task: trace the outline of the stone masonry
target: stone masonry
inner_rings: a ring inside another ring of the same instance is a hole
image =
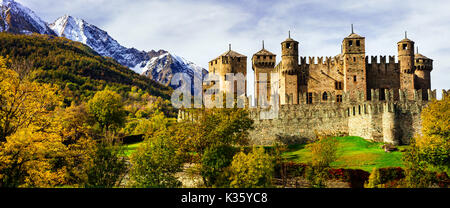
[[[398,61],[392,56],[368,57],[365,53],[365,38],[353,32],[352,27],[352,33],[342,41],[341,54],[331,57],[299,57],[299,43],[290,37],[281,43],[282,52],[281,61],[276,65],[276,55],[264,48],[252,56],[252,67],[255,73],[255,102],[259,107],[263,99],[258,98],[260,87],[259,83],[267,82],[267,101],[274,103],[279,103],[278,117],[267,119],[265,109],[258,107],[249,109],[255,122],[255,129],[250,132],[250,137],[252,144],[263,145],[270,145],[276,142],[289,140],[294,143],[305,139],[314,139],[317,133],[324,134],[360,136],[366,139],[396,144],[408,144],[411,137],[421,133],[421,122],[420,113],[430,100],[436,98],[436,91],[431,90],[430,74],[433,69],[433,60],[414,51],[415,43],[406,37],[397,43],[398,55]],[[209,62],[210,73],[220,74],[222,81],[225,74],[242,72],[246,75],[246,56],[232,51],[231,46],[229,51]],[[179,113],[179,119],[192,119],[196,116],[182,110]],[[275,102],[270,93],[278,90],[279,100]],[[271,79],[269,73],[274,73],[278,75],[277,79]],[[220,83],[221,92],[225,87],[225,83]],[[261,73],[268,74],[264,81]]]

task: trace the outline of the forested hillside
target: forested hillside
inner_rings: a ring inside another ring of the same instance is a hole
[[[133,86],[147,92],[151,95],[168,99],[172,90],[168,87],[162,85],[146,77],[140,75],[119,64],[112,59],[103,57],[98,54],[87,46],[67,39],[52,36],[33,34],[35,35],[18,35],[6,33],[0,33],[0,56],[6,57],[11,60],[6,64],[12,68],[28,69],[25,73],[31,76],[33,80],[40,82],[57,84],[65,93],[65,104],[69,105],[73,101],[77,102],[86,100],[91,97],[97,91],[101,90],[107,85],[122,94],[122,93],[130,91]]]

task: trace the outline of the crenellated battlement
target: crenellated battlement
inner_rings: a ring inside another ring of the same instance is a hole
[[[337,57],[325,57],[321,56],[323,57],[300,57],[300,65],[325,65],[329,66],[342,65],[343,63],[344,62]]]
[[[395,56],[392,56],[380,55],[378,56],[366,56],[366,64],[397,64],[399,63]]]

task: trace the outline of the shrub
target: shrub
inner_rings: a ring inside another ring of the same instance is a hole
[[[398,182],[405,177],[405,171],[398,167],[396,168],[374,168],[369,178],[369,180],[365,187],[368,188],[389,188],[389,187],[393,188],[394,185],[398,187]]]
[[[110,144],[104,143],[106,142],[102,142],[97,145],[93,160],[93,165],[89,168],[87,172],[88,179],[85,185],[83,186],[93,188],[110,188],[118,186],[122,180],[124,176],[127,171],[127,166],[124,158],[120,157],[121,152],[119,148]]]
[[[312,165],[316,166],[329,167],[331,163],[335,161],[338,157],[337,153],[338,147],[338,142],[336,138],[331,138],[321,137],[315,142],[307,145],[306,148],[310,150],[312,154]]]
[[[219,186],[217,187],[225,186],[229,182],[225,181],[217,181],[218,178],[224,179],[224,177],[219,177],[224,174],[224,169],[231,164],[236,151],[234,147],[227,145],[220,145],[220,146],[208,148],[205,152],[202,158],[202,163],[201,174],[203,178],[204,182],[208,187],[213,186]]]
[[[130,176],[133,181],[133,186],[141,188],[173,188],[181,186],[181,182],[176,179],[175,174],[181,171],[182,161],[177,151],[176,145],[168,135],[168,131],[161,131],[145,141],[131,157],[132,167],[130,172]]]
[[[257,188],[270,187],[272,184],[272,179],[274,168],[273,159],[270,155],[266,154],[263,148],[254,148],[252,152],[248,154],[241,152],[234,156],[231,166],[229,169],[230,173],[230,186],[234,188]]]

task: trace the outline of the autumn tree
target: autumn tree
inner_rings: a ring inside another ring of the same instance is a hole
[[[432,172],[438,171],[450,173],[450,95],[444,94],[442,100],[432,100],[425,109],[423,109],[421,117],[422,119],[422,131],[423,135],[412,138],[410,146],[407,151],[403,154],[403,160],[405,164],[405,186],[411,188],[420,188],[429,187],[433,182],[436,176]]]
[[[125,116],[125,112],[123,108],[122,99],[120,95],[115,92],[108,89],[97,92],[94,96],[88,103],[88,111],[93,118],[99,125],[102,130],[106,131],[113,130],[113,131],[120,127],[124,124]]]
[[[260,147],[261,148],[254,148],[251,153],[246,154],[242,152],[235,155],[229,169],[230,173],[230,186],[233,188],[266,188],[272,186],[272,178],[274,170],[274,158],[268,154],[266,154],[264,148]]]
[[[312,156],[312,160],[311,164],[307,167],[306,172],[306,177],[310,182],[313,187],[317,188],[321,188],[325,187],[325,183],[328,177],[328,170],[330,167],[331,163],[337,160],[338,156],[337,152],[338,148],[338,142],[336,138],[320,136],[316,142],[307,145],[306,148],[310,151]]]
[[[231,165],[233,158],[236,153],[236,148],[229,145],[221,145],[219,146],[213,146],[207,149],[204,154],[202,158],[201,165],[202,163],[201,170],[201,174],[206,186],[210,187],[214,186],[218,187],[226,185],[228,180],[227,180],[225,171],[227,167]]]
[[[182,161],[177,145],[170,137],[167,131],[158,131],[150,137],[146,139],[136,152],[132,154],[131,159],[132,167],[130,171],[130,176],[134,187],[143,188],[173,188],[181,186],[181,182],[175,177],[176,173],[181,171]]]
[[[191,147],[190,151],[196,152],[201,155],[209,148],[213,146],[228,145],[248,145],[248,130],[253,129],[253,121],[249,116],[249,112],[245,109],[233,108],[231,109],[208,109],[199,113],[198,120],[185,125],[191,125],[190,132],[184,132],[190,134],[186,138],[185,145]]]
[[[0,56],[0,143],[6,142],[6,138],[14,133],[21,128],[26,128],[32,125],[38,125],[44,128],[47,125],[49,117],[47,116],[48,112],[53,110],[57,106],[61,104],[61,98],[57,93],[57,87],[47,84],[42,84],[30,81],[21,76],[15,71],[6,68],[6,60]]]
[[[423,136],[416,137],[416,145],[423,161],[433,168],[442,171],[450,172],[450,94],[444,94],[442,100],[433,100],[423,111],[421,116],[422,120],[422,128]]]
[[[102,141],[97,143],[93,157],[93,161],[92,165],[87,168],[87,180],[84,184],[85,187],[92,188],[111,188],[119,186],[128,170],[125,158],[121,156],[122,150],[119,146],[111,144],[104,141]]]

